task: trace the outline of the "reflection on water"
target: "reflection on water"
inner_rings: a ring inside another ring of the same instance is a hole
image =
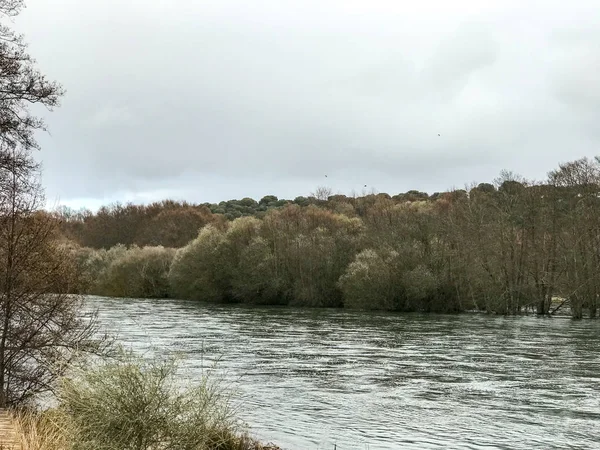
[[[441,448],[488,449],[581,449],[600,448],[600,321],[572,321],[566,318],[507,318],[478,315],[398,315],[350,312],[341,310],[310,310],[199,305],[187,302],[89,298],[90,305],[99,308],[101,324],[108,332],[117,333],[120,341],[140,351],[183,354],[186,367],[196,374],[219,358],[218,368],[243,392],[243,419],[250,424],[255,435],[292,449],[339,449],[428,449]]]

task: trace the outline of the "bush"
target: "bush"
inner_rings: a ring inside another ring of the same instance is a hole
[[[125,252],[117,258],[105,269],[96,286],[96,290],[103,295],[118,297],[147,298],[161,298],[168,297],[169,291],[169,285],[168,276],[171,264],[176,250],[162,247],[146,247],[142,248],[134,247]]]
[[[402,287],[395,274],[396,259],[400,256],[394,251],[376,251],[372,249],[367,249],[358,254],[355,259],[348,267],[345,273],[340,277],[339,285],[344,295],[344,306],[350,308],[382,310],[393,310],[402,291]]]
[[[185,299],[213,301],[222,301],[226,299],[229,286],[228,261],[223,251],[225,239],[224,233],[210,225],[201,230],[199,236],[185,247],[177,250],[170,269],[169,278],[172,293],[174,297]]]
[[[231,401],[232,397],[209,372],[194,387],[182,388],[177,380],[177,366],[174,361],[143,360],[128,354],[122,354],[116,359],[104,361],[93,367],[75,369],[72,377],[64,379],[58,392],[59,407],[43,412],[23,412],[17,415],[15,423],[22,450],[258,450],[277,449],[276,445],[265,447],[247,435],[246,428],[237,421]]]
[[[75,247],[70,250],[76,267],[80,275],[81,283],[79,287],[79,292],[99,295],[103,295],[101,285],[106,275],[109,266],[115,261],[123,257],[127,251],[126,246],[118,244],[108,250],[103,249],[97,250],[87,247]]]
[[[118,360],[103,363],[91,370],[83,370],[72,379],[65,379],[59,392],[60,408],[72,420],[79,437],[78,450],[112,450],[121,449],[142,450],[151,449],[156,450],[165,449],[176,450],[220,448],[234,448],[240,432],[228,394],[205,376],[197,386],[184,389],[178,386],[176,379],[177,367],[174,362],[146,361],[129,356]]]

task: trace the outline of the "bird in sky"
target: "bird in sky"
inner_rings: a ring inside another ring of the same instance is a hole
[[[438,136],[440,136],[442,135],[438,133]]]

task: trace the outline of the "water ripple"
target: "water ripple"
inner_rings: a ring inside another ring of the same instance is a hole
[[[465,314],[458,316],[399,315],[326,310],[208,306],[186,302],[89,298],[89,307],[98,308],[102,326],[137,351],[162,354],[176,352],[184,356],[184,365],[193,376],[218,360],[218,369],[242,391],[244,418],[257,436],[291,449],[362,449],[600,449],[600,323],[596,321],[572,321],[567,319],[505,318]]]

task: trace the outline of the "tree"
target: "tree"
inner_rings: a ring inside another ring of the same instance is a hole
[[[318,201],[322,202],[326,202],[333,193],[332,189],[330,187],[322,186],[318,186],[315,192],[310,194],[311,196],[316,198]]]
[[[394,251],[376,251],[372,249],[368,249],[357,254],[355,259],[348,267],[346,271],[339,279],[339,285],[344,295],[344,306],[348,308],[392,310],[397,308],[398,299],[403,293],[395,275],[399,254]]]
[[[22,37],[0,24],[0,408],[23,403],[32,399],[35,395],[52,389],[55,381],[79,351],[99,348],[91,339],[95,331],[95,320],[87,320],[79,314],[82,298],[67,294],[77,282],[67,251],[58,240],[56,218],[41,211],[44,199],[38,180],[38,167],[31,157],[30,150],[39,148],[35,138],[35,131],[46,129],[43,120],[30,112],[31,105],[42,105],[50,109],[57,106],[63,91],[59,84],[47,80],[35,66]],[[0,17],[15,17],[24,6],[23,0],[0,0]]]
[[[282,281],[277,285],[288,297],[291,304],[306,306],[340,306],[342,302],[342,295],[337,283],[339,278],[360,249],[364,230],[362,222],[356,218],[351,219],[314,206],[302,208],[296,205],[290,205],[284,208],[271,211],[264,219],[260,234],[271,246],[275,260],[273,269],[277,279]]]
[[[67,293],[76,289],[77,277],[67,249],[58,241],[57,221],[54,217],[40,210],[44,199],[36,175],[38,167],[26,150],[7,148],[1,150],[0,181],[0,404],[0,408],[28,402],[36,395],[53,389],[53,384],[80,350],[93,350],[99,348],[92,338],[96,328],[94,319],[88,320],[80,314],[82,298]]]
[[[22,36],[18,35],[5,25],[0,25],[0,141],[4,148],[20,148],[24,150],[30,150],[39,148],[34,135],[36,130],[45,129],[44,121],[30,112],[29,106],[33,104],[40,104],[50,109],[58,105],[63,90],[56,82],[48,81],[45,77],[34,65],[35,61],[27,52],[27,47]],[[24,0],[0,0],[0,17],[13,17],[19,14],[24,6]]]
[[[571,311],[574,318],[582,318],[584,308],[588,309],[590,317],[596,317],[600,292],[600,227],[599,223],[600,213],[600,164],[597,159],[592,161],[585,158],[560,165],[559,169],[549,173],[549,183],[554,187],[556,198],[555,205],[561,221],[562,233],[558,236],[560,251],[560,271],[565,274],[560,281],[561,296],[570,300]]]
[[[140,248],[135,246],[123,252],[120,258],[116,259],[106,268],[100,281],[97,286],[102,294],[115,297],[144,298],[166,298],[169,294],[169,288],[168,275],[176,249],[160,247],[146,247]]]
[[[215,301],[221,301],[226,300],[230,283],[229,265],[223,250],[225,243],[225,234],[209,224],[201,230],[197,238],[184,247],[177,250],[170,268],[169,281],[173,296],[177,298],[196,300]]]
[[[202,228],[213,220],[212,214],[208,208],[204,207],[195,207],[187,205],[182,207],[165,209],[141,227],[141,231],[135,237],[134,242],[141,247],[146,245],[179,248],[184,246],[192,240],[196,238],[201,228]]]
[[[232,277],[232,295],[237,299],[245,303],[274,304],[285,304],[288,300],[285,290],[285,282],[278,268],[277,259],[269,242],[261,237],[254,237],[240,253],[238,267]]]

